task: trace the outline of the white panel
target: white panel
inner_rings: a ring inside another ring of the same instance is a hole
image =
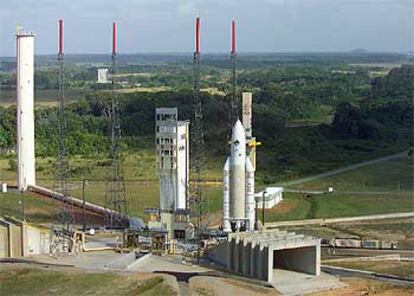
[[[176,142],[177,144],[176,148],[177,158],[177,192],[175,204],[175,209],[186,209],[187,201],[188,175],[188,128],[188,122],[179,122],[177,126],[177,138]]]
[[[243,92],[242,95],[242,116],[243,126],[245,130],[247,140],[250,140],[252,136],[252,93],[250,92]]]

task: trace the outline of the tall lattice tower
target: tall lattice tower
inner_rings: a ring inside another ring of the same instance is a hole
[[[204,169],[205,159],[204,134],[203,125],[202,100],[200,94],[200,18],[196,17],[195,44],[195,49],[193,61],[194,70],[193,93],[193,107],[194,117],[193,122],[191,125],[191,141],[192,145],[191,150],[191,177],[192,181],[191,204],[191,215],[199,230],[201,231],[202,227],[202,216],[208,213],[208,197],[204,195],[202,188],[202,173]]]
[[[112,210],[106,219],[106,226],[112,227],[123,227],[127,226],[127,217],[128,213],[127,208],[126,194],[122,166],[123,159],[122,155],[120,119],[119,104],[117,94],[117,84],[116,80],[117,66],[116,37],[116,23],[113,21],[112,32],[112,58],[111,77],[112,89],[111,104],[108,111],[110,122],[110,140],[109,155],[110,163],[107,175],[106,203],[106,207]]]
[[[231,27],[231,50],[230,54],[231,64],[231,82],[230,105],[230,109],[228,122],[229,126],[228,129],[228,133],[229,139],[231,136],[231,130],[233,126],[239,117],[240,116],[239,111],[239,100],[237,90],[237,83],[236,60],[236,37],[235,22],[236,21],[232,20]]]
[[[62,19],[59,19],[58,24],[58,53],[57,57],[59,82],[58,80],[59,91],[58,89],[59,96],[58,119],[57,152],[57,159],[54,166],[55,180],[54,186],[56,191],[60,192],[64,198],[70,196],[70,191],[68,183],[68,179],[70,178],[70,169],[68,157],[67,141],[68,133],[66,109],[66,102],[64,92],[64,62],[63,39],[63,23]],[[63,203],[59,211],[58,216],[59,222],[68,229],[71,229],[74,222],[73,205],[70,203]]]

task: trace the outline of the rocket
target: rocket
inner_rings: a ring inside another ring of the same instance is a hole
[[[255,213],[254,208],[254,169],[250,159],[246,154],[246,134],[243,125],[238,119],[232,130],[231,147],[231,154],[227,159],[223,168],[223,230],[227,232],[238,230],[243,231],[243,230],[252,231],[254,230]]]

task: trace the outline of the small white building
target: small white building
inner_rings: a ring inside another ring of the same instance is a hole
[[[100,68],[102,69],[98,69],[98,81],[96,82],[104,84],[109,83],[109,80],[108,69],[104,68]]]
[[[283,200],[283,187],[267,187],[265,190],[255,194],[255,199],[257,203],[257,207],[259,208],[263,208],[263,193],[264,195],[264,205],[266,209],[272,208]]]

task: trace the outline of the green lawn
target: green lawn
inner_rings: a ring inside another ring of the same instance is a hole
[[[341,191],[360,191],[364,192],[377,191],[397,191],[414,192],[414,159],[404,156],[402,157],[383,161],[330,176],[307,182],[292,187],[300,189],[306,189],[327,190],[328,187],[332,187],[336,190]]]
[[[171,288],[167,285],[161,277],[155,277],[145,280],[138,280],[132,275],[123,275],[111,273],[87,273],[80,271],[63,271],[26,268],[14,268],[0,271],[0,294],[3,295],[157,295],[161,296],[166,295],[173,295]]]
[[[413,194],[413,160],[406,157],[385,161],[339,174],[298,185],[302,189],[325,189],[332,186],[339,191],[391,192],[386,194],[367,193],[362,195],[345,193],[337,193],[306,198],[300,194],[286,193],[283,203],[274,208],[266,211],[266,221],[274,221],[319,218],[339,217],[398,212],[414,211]],[[126,155],[124,167],[126,194],[130,215],[143,217],[146,221],[145,208],[158,207],[159,193],[158,183],[155,171],[155,155],[151,149],[145,149]],[[88,180],[88,185],[86,189],[86,200],[105,206],[105,194],[106,186],[105,177],[107,170],[103,165],[105,161],[98,157],[94,158],[75,157],[70,161],[73,171],[71,195],[82,198],[81,184],[80,180],[84,178]],[[38,185],[53,188],[53,158],[37,158],[37,175]],[[205,193],[209,200],[209,206],[210,212],[221,212],[221,184],[212,182],[205,185]],[[214,181],[221,181],[221,164],[219,160],[210,162],[205,172],[204,179]],[[0,159],[1,179],[13,184],[16,178],[15,172],[9,168],[9,159]],[[20,205],[15,203],[1,203],[0,210],[16,214],[20,212]],[[32,218],[37,221],[43,217],[48,221],[48,217],[55,208],[49,207],[46,212]],[[28,199],[27,206],[36,201]],[[38,204],[32,204],[36,208],[42,207]]]
[[[159,187],[155,167],[155,152],[148,150],[142,150],[126,155],[123,167],[125,178],[126,197],[130,215],[142,217],[145,221],[148,217],[144,213],[144,209],[157,207],[159,203]],[[88,185],[85,190],[86,200],[101,205],[105,205],[105,195],[107,182],[105,181],[107,170],[101,157],[91,158],[75,157],[71,159],[70,165],[73,171],[73,176],[70,182],[72,196],[82,199],[81,179],[88,179]],[[219,163],[213,161],[206,169],[204,175],[204,179],[214,181],[205,185],[204,190],[205,196],[209,198],[210,211],[214,212],[221,209],[221,184],[215,182],[221,181],[221,169]],[[36,160],[37,174],[37,185],[49,188],[54,188],[53,173],[53,158],[42,158],[38,157]],[[10,169],[9,159],[4,158],[0,160],[0,179],[6,181],[11,184],[15,184],[16,176],[16,172]],[[0,203],[0,212],[20,213],[20,206],[14,202]],[[33,207],[38,208],[43,201],[38,201],[33,197],[28,197],[27,208]],[[8,198],[15,201],[19,195]],[[31,204],[34,200],[39,204]],[[39,219],[33,217],[37,223]]]
[[[40,198],[30,195],[26,194],[12,193],[0,193],[0,216],[5,215],[14,217],[18,219],[23,219],[23,204],[24,202],[25,216],[28,222],[37,224],[44,223],[49,223],[57,221],[57,215],[59,208],[59,204],[55,200],[49,199]]]
[[[414,210],[414,204],[411,194],[400,192],[382,195],[370,194],[365,195],[349,194],[344,195],[336,194],[316,195],[312,197],[305,197],[304,195],[295,193],[284,193],[284,201],[273,209],[266,210],[265,217],[267,222],[275,221],[292,220],[322,218],[327,218],[355,216],[401,212],[408,212]]]

